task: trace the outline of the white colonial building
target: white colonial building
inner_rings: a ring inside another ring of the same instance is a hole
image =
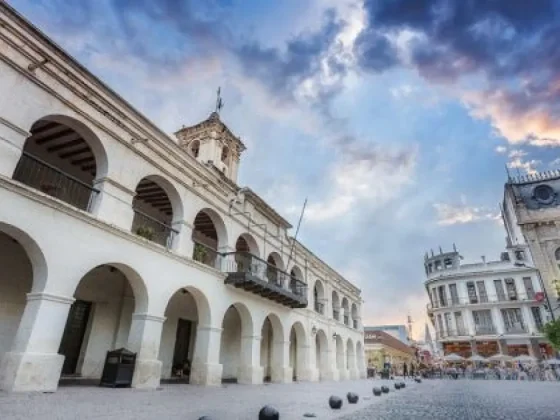
[[[532,265],[531,257],[526,246],[512,246],[502,253],[500,261],[486,261],[470,264],[461,264],[461,257],[455,248],[452,252],[442,252],[425,256],[425,267],[427,278],[425,285],[430,301],[427,310],[436,331],[436,340],[445,355],[455,353],[467,358],[477,354],[486,358],[499,353],[514,356],[525,354],[539,358],[546,358],[552,355],[552,349],[541,334],[541,328],[549,318],[549,313],[544,306],[545,297],[537,271]]]
[[[191,383],[213,385],[226,381],[246,383],[334,380],[365,377],[360,291],[288,234],[291,225],[250,189],[237,187],[236,178],[244,145],[214,113],[203,122],[168,136],[4,3],[0,2],[0,389],[20,391],[55,391],[61,377],[100,378],[108,350],[124,347],[138,354],[132,386],[153,388],[189,363]]]

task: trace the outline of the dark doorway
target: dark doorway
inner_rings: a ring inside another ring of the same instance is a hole
[[[71,306],[61,342],[60,347],[58,352],[66,357],[65,358],[62,370],[62,375],[72,375],[76,374],[76,370],[84,337],[88,322],[91,309],[91,302],[76,300]]]
[[[192,329],[192,321],[179,318],[177,325],[175,345],[173,359],[173,363],[172,376],[179,378],[183,378],[188,381],[188,379],[190,372],[190,359],[189,351]]]

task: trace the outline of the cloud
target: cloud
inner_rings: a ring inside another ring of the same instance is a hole
[[[495,149],[496,152],[500,154],[505,154],[507,151],[508,150],[507,147],[503,146],[497,146]]]
[[[395,153],[379,149],[375,150],[370,147],[360,150],[348,149],[342,159],[334,163],[330,169],[326,181],[325,190],[329,192],[323,198],[316,201],[311,200],[305,214],[306,220],[312,223],[318,223],[342,217],[350,217],[353,213],[368,211],[381,206],[400,195],[403,188],[412,182],[416,161],[416,151],[412,149],[400,151]]]
[[[461,86],[458,91],[467,90],[463,98],[475,117],[489,119],[497,133],[512,143],[528,143],[539,146],[556,146],[560,144],[560,53],[557,42],[560,35],[560,17],[558,4],[553,0],[531,2],[503,0],[477,1],[415,0],[413,6],[409,0],[396,0],[388,1],[364,0],[364,7],[367,12],[367,23],[356,41],[355,51],[358,65],[364,70],[376,73],[402,66],[412,68],[432,83]],[[472,88],[473,83],[484,88]]]
[[[436,211],[437,217],[437,224],[443,226],[447,226],[459,224],[467,224],[476,222],[501,220],[499,212],[493,212],[486,208],[469,206],[464,202],[459,205],[454,205],[443,203],[434,203],[433,206]]]

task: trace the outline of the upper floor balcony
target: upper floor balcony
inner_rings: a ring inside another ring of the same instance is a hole
[[[468,337],[469,336],[468,331],[464,328],[460,328],[458,329],[452,329],[441,331],[436,331],[436,339],[438,340],[464,337]]]
[[[506,304],[510,305],[516,302],[520,303],[529,302],[529,303],[536,302],[536,298],[535,293],[525,294],[527,293],[515,293],[499,295],[495,295],[477,294],[477,296],[449,298],[445,300],[438,300],[428,304],[427,309],[428,313],[430,313],[437,309],[458,307],[470,305]]]
[[[291,276],[287,273],[259,258],[247,252],[231,252],[219,255],[223,259],[222,266],[224,271],[228,274],[225,283],[254,293],[281,304],[294,308],[302,308],[307,307],[307,285],[303,282]]]

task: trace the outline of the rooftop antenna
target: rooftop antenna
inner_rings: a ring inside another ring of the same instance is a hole
[[[454,242],[453,244],[453,248],[454,252],[457,252],[456,244]]]
[[[300,228],[303,217],[307,202],[307,198],[306,198],[303,205],[302,211],[300,215],[294,238],[290,252],[289,258],[288,259],[288,263],[286,264],[286,268],[289,267],[290,262],[292,258],[295,244]]]
[[[219,116],[220,112],[224,105],[221,95],[221,87],[218,87],[216,100],[215,111]]]

